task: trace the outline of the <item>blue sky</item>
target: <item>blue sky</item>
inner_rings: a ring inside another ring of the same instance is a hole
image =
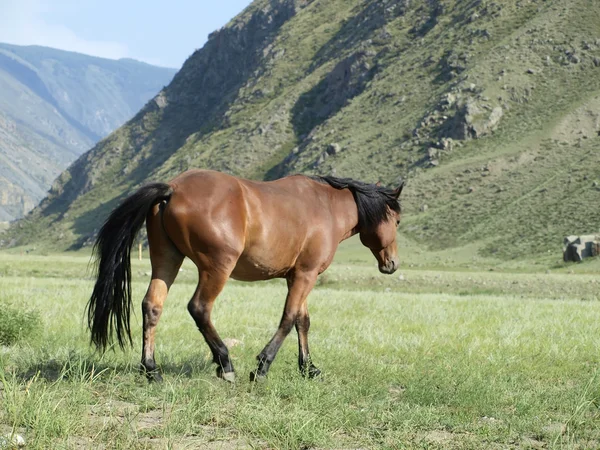
[[[127,57],[162,66],[179,68],[194,50],[203,46],[209,33],[221,27],[246,7],[252,0],[174,0],[168,1],[144,0],[0,0],[0,42],[24,45],[41,45],[115,59]]]

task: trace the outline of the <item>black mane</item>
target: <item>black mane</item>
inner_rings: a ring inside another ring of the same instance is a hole
[[[365,230],[372,229],[388,218],[389,211],[388,207],[397,213],[401,213],[401,206],[393,190],[387,187],[370,184],[348,178],[338,178],[330,176],[314,176],[313,179],[320,182],[326,183],[337,189],[343,189],[348,188],[353,194],[358,210],[358,223],[359,229]]]

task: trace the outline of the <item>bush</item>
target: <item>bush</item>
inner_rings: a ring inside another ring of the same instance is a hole
[[[0,345],[12,345],[19,341],[33,337],[42,327],[40,316],[36,311],[21,310],[14,307],[3,302],[0,302]]]

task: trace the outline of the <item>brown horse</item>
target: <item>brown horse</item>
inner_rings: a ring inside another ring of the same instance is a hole
[[[144,186],[123,201],[111,214],[99,232],[94,248],[98,259],[98,276],[87,310],[92,343],[103,350],[110,344],[114,329],[121,347],[131,342],[130,326],[131,288],[130,253],[135,237],[145,220],[152,268],[152,279],[142,303],[143,327],[142,368],[150,380],[161,380],[154,358],[154,334],[169,290],[185,257],[190,258],[198,268],[199,280],[196,290],[188,305],[188,310],[211,350],[219,378],[234,381],[234,371],[227,348],[211,322],[211,311],[228,278],[249,281],[283,278],[287,279],[288,291],[284,311],[277,332],[258,356],[258,368],[250,375],[251,381],[265,376],[282,343],[295,324],[298,335],[300,372],[310,378],[321,373],[311,362],[307,339],[310,323],[307,305],[307,296],[315,284],[318,275],[327,269],[340,242],[359,232],[362,243],[372,251],[382,273],[392,274],[398,267],[396,232],[400,219],[399,197],[403,185],[394,190],[347,179],[296,175],[269,182],[259,182],[241,179],[226,174],[204,170],[189,170],[167,183],[155,183]]]

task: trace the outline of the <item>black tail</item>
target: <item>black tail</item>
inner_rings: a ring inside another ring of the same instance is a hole
[[[136,234],[142,226],[151,207],[161,200],[168,200],[172,194],[172,188],[166,183],[153,183],[142,187],[136,192],[124,200],[110,215],[100,230],[94,246],[97,266],[97,278],[92,295],[87,305],[88,326],[91,332],[91,340],[98,348],[105,350],[112,340],[114,330],[116,330],[117,339],[121,349],[126,345],[126,337],[131,345],[132,341],[130,328],[131,280],[130,253]]]

